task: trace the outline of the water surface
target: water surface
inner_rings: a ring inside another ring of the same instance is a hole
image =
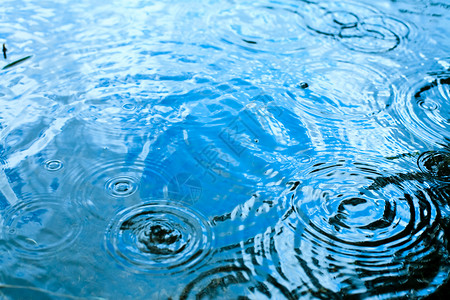
[[[63,1],[5,0],[0,10],[0,41],[7,49],[0,63],[0,291],[2,298],[65,299],[339,299],[344,298],[393,299],[445,296],[449,292],[450,152],[450,42],[450,3],[428,0],[416,1],[215,1]]]

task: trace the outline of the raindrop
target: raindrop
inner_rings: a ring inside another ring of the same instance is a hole
[[[123,109],[128,111],[132,111],[136,109],[136,106],[133,104],[131,103],[127,103],[122,106]]]
[[[302,89],[305,89],[309,87],[308,83],[304,82],[302,82],[298,84],[298,87]]]

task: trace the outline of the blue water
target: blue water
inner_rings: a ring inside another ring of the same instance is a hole
[[[445,297],[449,295],[450,238],[450,3],[445,0],[316,1],[272,0],[251,1],[213,0],[146,1],[95,0],[67,1],[3,0],[0,9],[0,41],[6,48],[0,62],[0,293],[3,299],[407,299]]]

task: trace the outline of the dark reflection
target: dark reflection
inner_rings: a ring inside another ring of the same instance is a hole
[[[430,83],[425,85],[422,87],[415,93],[414,98],[419,102],[424,100],[422,95],[423,93],[432,89],[437,86],[446,84],[446,85],[450,84],[450,77],[445,77],[447,78],[436,79]]]
[[[421,219],[416,230],[412,231],[411,234],[416,235],[419,230],[424,230],[417,242],[397,253],[391,264],[394,265],[408,265],[407,269],[397,274],[395,282],[390,282],[386,280],[387,273],[384,270],[367,272],[362,264],[360,269],[361,277],[370,278],[374,278],[365,282],[365,286],[370,290],[375,290],[381,294],[388,293],[394,291],[404,291],[409,293],[411,291],[425,290],[433,284],[439,284],[443,278],[439,273],[442,272],[442,268],[448,268],[448,262],[446,262],[446,255],[443,254],[443,249],[449,250],[447,240],[448,236],[443,236],[444,221],[441,218],[440,212],[436,217],[434,222],[430,222],[426,217],[430,210],[429,193],[418,191],[415,196],[421,201],[419,203],[421,216],[416,216]],[[436,278],[440,278],[438,282],[433,283]],[[404,198],[412,198],[408,194]],[[418,249],[413,252],[414,247]],[[419,243],[423,245],[417,247]]]
[[[175,254],[183,250],[187,246],[183,244],[177,247],[176,243],[182,241],[183,235],[178,228],[174,228],[168,224],[160,223],[152,223],[150,218],[148,220],[149,224],[134,224],[133,220],[128,220],[121,225],[121,230],[133,230],[137,238],[138,247],[142,252],[160,255],[164,255]]]
[[[298,298],[285,287],[278,283],[274,277],[268,274],[254,274],[250,269],[244,266],[226,265],[211,269],[203,273],[185,287],[179,299],[220,299],[224,298],[245,299],[254,299],[255,295],[267,297],[267,299],[277,298],[281,296],[285,299],[293,300]],[[262,275],[264,281],[258,280]]]
[[[448,244],[448,185],[439,176],[445,173],[446,165],[441,162],[446,160],[440,157],[426,164],[432,173],[419,171],[415,173],[384,175],[393,165],[384,170],[377,165],[340,160],[334,163],[317,163],[313,165],[299,188],[295,189],[292,199],[293,208],[287,211],[283,217],[289,227],[293,229],[295,241],[293,247],[294,254],[284,251],[278,254],[282,259],[281,269],[285,268],[296,259],[297,268],[306,274],[308,291],[299,288],[296,294],[304,296],[314,294],[319,299],[340,298],[368,298],[372,297],[391,298],[412,296],[418,298],[426,296],[436,291],[441,284],[447,280],[450,265],[447,259],[450,252]],[[288,277],[294,275],[279,271]],[[282,250],[276,247],[275,252]]]
[[[7,59],[7,53],[6,55],[7,49],[5,44],[3,44],[3,48],[2,48],[4,59]]]
[[[211,243],[214,239],[208,223],[194,210],[179,205],[175,202],[168,204],[161,201],[156,201],[123,210],[111,223],[105,237],[106,246],[110,254],[120,263],[135,272],[162,273],[176,273],[182,271],[186,272],[195,265],[204,259],[211,249]]]
[[[431,151],[423,153],[419,158],[418,163],[419,167],[422,171],[431,175],[432,177],[442,181],[449,181],[450,177],[450,152],[444,151]]]
[[[352,198],[347,200],[342,201],[338,208],[338,214],[337,214],[329,219],[329,224],[335,225],[336,230],[340,231],[339,227],[341,226],[345,228],[350,229],[350,227],[346,225],[344,221],[349,217],[349,213],[347,211],[346,206],[350,205],[356,207],[361,204],[365,204],[367,201],[361,198]],[[375,229],[388,227],[394,220],[396,212],[395,207],[396,207],[395,202],[392,204],[387,201],[384,211],[382,219],[377,220],[367,225],[363,226],[359,226],[358,228],[363,229],[375,230]]]
[[[20,59],[8,64],[2,68],[3,70],[8,69],[21,63],[27,60],[32,57],[31,55]],[[6,57],[5,51],[4,54]]]
[[[420,171],[396,174],[392,176],[383,177],[381,176],[374,179],[374,182],[368,189],[378,190],[392,184],[399,185],[409,182],[416,182],[421,185],[421,189],[416,191],[414,195],[421,201],[419,203],[424,213],[419,218],[425,217],[427,209],[423,210],[431,204],[429,203],[435,203],[438,210],[438,214],[435,219],[434,225],[427,230],[428,234],[421,235],[421,242],[428,246],[423,248],[420,254],[421,258],[420,262],[409,261],[410,257],[408,254],[397,257],[397,264],[409,264],[408,272],[404,274],[399,278],[402,283],[400,286],[397,282],[388,284],[384,281],[377,279],[367,282],[365,286],[382,292],[389,290],[399,290],[399,286],[404,291],[419,289],[425,289],[433,283],[430,279],[435,278],[434,282],[438,287],[437,291],[431,295],[423,295],[428,299],[447,299],[450,295],[450,282],[446,275],[439,275],[441,267],[449,268],[447,258],[441,249],[446,249],[446,253],[450,253],[450,245],[447,240],[450,236],[450,217],[449,213],[450,201],[450,186],[449,182],[450,170],[450,154],[448,144],[443,149],[435,151],[429,151],[419,154],[417,153],[402,155],[402,157],[413,157],[418,156],[417,163]],[[420,93],[416,93],[416,98],[420,97]],[[436,81],[428,87],[432,88]],[[422,226],[428,226],[431,224],[422,224]],[[425,87],[422,91],[426,91]],[[364,276],[364,271],[361,270]]]
[[[384,187],[390,184],[401,184],[402,182],[415,180],[421,183],[428,182],[432,183],[436,181],[449,182],[450,176],[450,152],[448,148],[436,151],[428,151],[421,154],[416,153],[410,154],[404,154],[396,157],[392,157],[388,159],[395,159],[403,157],[414,157],[419,155],[417,162],[420,171],[403,173],[399,173],[391,176],[382,176],[374,178],[374,182],[367,188],[376,190]]]

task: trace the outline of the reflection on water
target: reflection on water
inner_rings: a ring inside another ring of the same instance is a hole
[[[66,1],[52,2],[4,0],[0,22],[0,43],[5,45],[0,63],[0,292],[4,299],[29,298],[231,299],[338,299],[347,298],[396,299],[447,296],[450,270],[449,139],[450,5],[434,1],[306,1],[302,0],[222,1]]]
[[[374,183],[379,177],[388,176],[388,165],[378,167],[368,163],[354,162],[350,164],[342,159],[333,164],[321,163],[313,165],[306,177],[303,185],[292,199],[292,207],[285,216],[288,227],[295,231],[297,240],[294,244],[295,258],[302,262],[310,269],[321,285],[325,285],[323,268],[329,269],[334,279],[333,285],[324,287],[337,292],[367,296],[378,296],[390,298],[394,295],[407,295],[414,289],[417,296],[424,295],[430,292],[430,282],[442,282],[447,277],[448,263],[447,239],[441,224],[441,214],[435,199],[425,193],[411,181],[380,186]],[[391,282],[392,276],[398,279],[395,283]],[[420,274],[420,282],[416,277],[412,274]],[[305,247],[311,250],[304,251]]]

